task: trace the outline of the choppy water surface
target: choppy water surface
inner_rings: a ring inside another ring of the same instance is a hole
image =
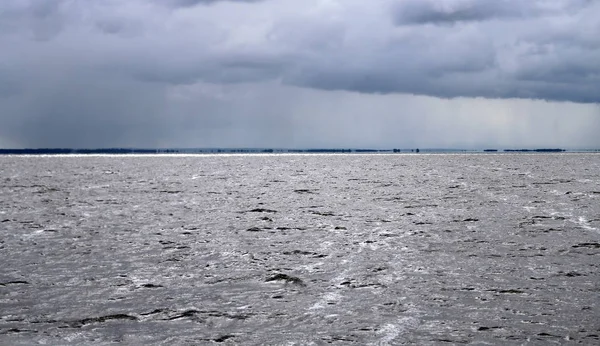
[[[335,155],[0,157],[0,344],[10,345],[42,343],[76,345],[132,344],[365,345],[468,343],[489,344],[600,343],[600,154]]]

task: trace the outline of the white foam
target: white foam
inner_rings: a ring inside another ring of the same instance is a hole
[[[24,234],[23,237],[23,238],[28,239],[33,237],[38,236],[44,233],[44,229],[39,229],[41,230],[36,230],[28,234]]]
[[[315,310],[322,309],[329,303],[340,302],[343,297],[342,295],[336,292],[326,292],[321,298],[321,299],[314,304],[308,309],[311,310]]]
[[[590,225],[588,220],[583,217],[580,216],[577,220],[571,220],[575,223],[584,229],[588,230],[589,231],[599,232],[600,230]]]
[[[404,317],[397,320],[396,323],[389,323],[385,325],[377,332],[384,335],[379,341],[378,345],[388,345],[397,338],[408,331],[417,327],[419,322],[416,318],[412,317]]]

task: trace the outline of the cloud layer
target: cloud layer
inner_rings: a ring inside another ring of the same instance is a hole
[[[233,129],[229,138],[253,132],[252,126],[265,121],[283,127],[293,123],[296,128],[305,128],[310,121],[300,122],[291,107],[304,107],[289,100],[279,107],[279,114],[266,116],[277,100],[266,100],[250,114],[242,115],[236,100],[228,104],[214,95],[197,96],[195,103],[174,96],[174,90],[210,90],[244,84],[240,90],[267,90],[271,93],[302,94],[305,88],[314,99],[343,92],[366,105],[375,101],[370,95],[388,95],[407,101],[406,95],[429,96],[415,103],[430,103],[437,98],[465,98],[504,99],[511,104],[522,98],[541,106],[540,101],[590,104],[578,110],[586,114],[596,114],[600,96],[600,1],[580,0],[485,1],[475,0],[303,0],[228,0],[7,0],[0,2],[0,113],[5,126],[0,132],[4,145],[92,146],[172,144],[179,122],[207,123],[206,137],[214,127]],[[104,127],[115,129],[94,136],[89,134]],[[274,129],[256,128],[257,136]],[[405,113],[398,121],[413,121]],[[248,116],[246,128],[230,125],[243,123]]]

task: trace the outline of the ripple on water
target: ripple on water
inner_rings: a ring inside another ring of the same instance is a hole
[[[382,344],[538,344],[571,342],[598,344],[598,306],[600,205],[597,192],[600,179],[600,154],[545,155],[494,155],[459,155],[388,155],[156,156],[0,157],[1,184],[0,237],[0,344],[210,344]]]

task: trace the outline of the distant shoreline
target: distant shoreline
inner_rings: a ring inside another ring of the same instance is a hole
[[[81,154],[235,154],[242,153],[246,154],[295,153],[554,153],[577,152],[600,152],[600,149],[575,149],[571,150],[556,148],[516,149],[419,149],[364,149],[360,148],[350,149],[319,148],[295,149],[253,148],[160,148],[156,149],[138,148],[98,148],[94,149],[80,148],[28,148],[24,149],[0,149],[0,155],[48,155]]]

